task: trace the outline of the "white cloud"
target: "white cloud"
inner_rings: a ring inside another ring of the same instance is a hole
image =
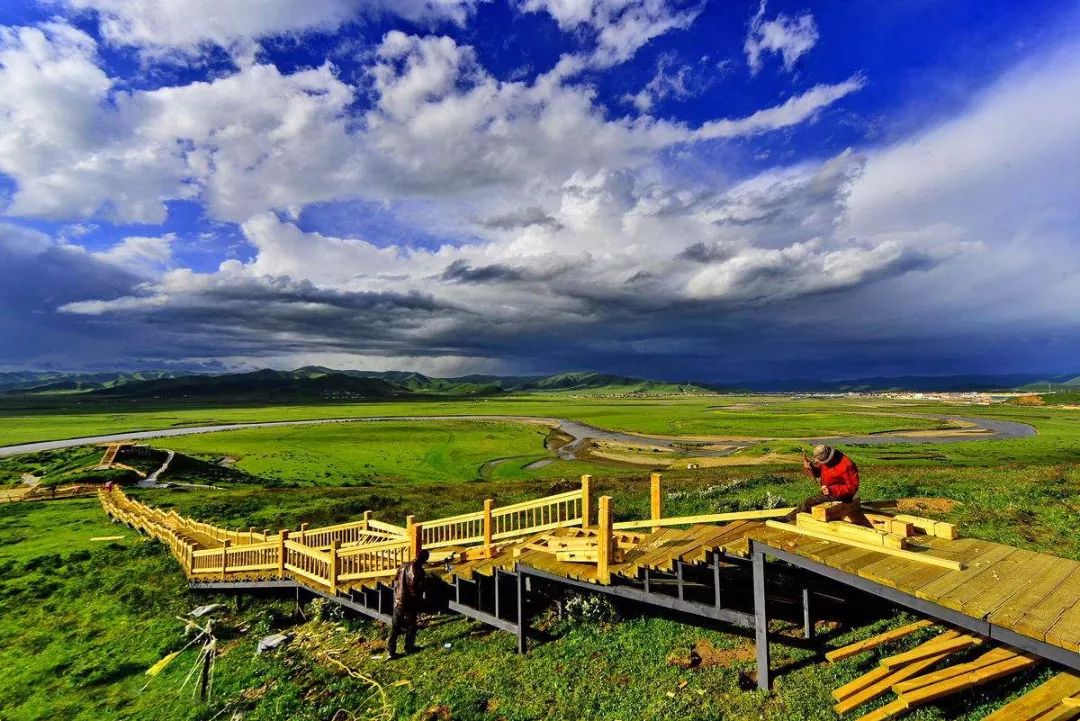
[[[759,9],[751,20],[749,30],[743,47],[752,73],[756,74],[762,67],[762,55],[769,52],[780,54],[785,68],[789,72],[793,70],[798,59],[811,50],[819,39],[818,30],[812,15],[808,12],[796,17],[790,17],[782,13],[772,20],[765,20],[766,0],[760,0]]]
[[[107,250],[94,253],[97,258],[124,268],[136,274],[150,276],[164,269],[172,261],[172,245],[176,239],[176,234],[170,233],[160,237],[133,236],[125,238],[120,242]]]
[[[474,10],[478,0],[304,0],[300,3],[293,0],[60,0],[73,9],[97,11],[102,34],[110,42],[158,51],[168,49],[191,53],[199,51],[205,43],[224,47],[241,46],[262,37],[315,30],[332,30],[357,17],[391,14],[413,22],[428,23],[447,20],[461,25]]]
[[[739,342],[765,352],[783,336],[812,349],[815,337],[845,339],[846,347],[876,358],[905,353],[889,340],[904,337],[924,352],[930,341],[943,353],[973,352],[978,338],[997,333],[1074,334],[1080,301],[1077,184],[1066,182],[1080,164],[1080,106],[1067,91],[1080,79],[1080,54],[1066,53],[1003,78],[958,116],[894,144],[773,169],[720,188],[668,182],[642,168],[620,168],[609,159],[551,166],[551,191],[511,197],[500,192],[499,221],[476,226],[484,241],[420,251],[303,231],[272,213],[256,215],[242,227],[256,254],[250,262],[229,261],[213,274],[174,269],[124,295],[75,301],[63,307],[70,316],[156,318],[199,339],[210,332],[230,357],[297,353],[418,359],[428,356],[517,358],[561,348],[622,354],[644,352],[640,338],[670,337],[670,347],[720,349]],[[498,84],[481,71],[464,48],[400,37],[391,39],[383,56],[379,120],[398,131],[432,131],[468,145],[465,155],[418,159],[398,176],[404,187],[411,171],[431,178],[456,166],[466,186],[503,166],[483,158],[488,143],[466,130],[478,122],[512,147],[545,147],[534,133],[547,126],[541,107],[581,96],[558,83]],[[614,134],[617,160],[630,137],[643,151],[704,131],[657,123],[615,125],[587,113],[576,117]],[[804,115],[790,107],[776,117],[738,123],[716,133],[747,132]],[[554,179],[570,167],[578,168],[556,184]],[[370,137],[385,139],[375,122]]]
[[[819,110],[861,87],[860,78],[816,87],[777,106],[741,118],[709,122],[698,128],[651,118],[607,118],[588,85],[572,83],[565,73],[570,61],[531,82],[501,82],[480,67],[472,49],[444,37],[420,37],[388,32],[371,63],[375,105],[358,119],[351,112],[358,91],[339,79],[332,64],[283,75],[274,65],[253,64],[214,80],[151,90],[119,90],[97,64],[93,39],[66,25],[53,24],[42,28],[5,29],[0,37],[0,83],[8,90],[0,99],[0,169],[18,182],[9,213],[63,220],[99,217],[116,222],[162,223],[168,200],[201,199],[213,218],[241,222],[270,208],[296,211],[310,203],[338,199],[488,195],[494,186],[516,198],[539,187],[556,188],[574,172],[630,167],[646,162],[654,151],[675,144],[753,135],[805,122]]]
[[[586,29],[594,36],[596,46],[590,58],[591,63],[600,67],[609,67],[627,61],[642,47],[654,38],[676,29],[685,29],[693,23],[704,8],[704,3],[681,3],[674,0],[523,0],[519,5],[524,12],[545,12],[552,16],[564,31],[574,31]]]

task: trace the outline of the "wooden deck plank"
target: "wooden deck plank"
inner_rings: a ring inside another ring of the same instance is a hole
[[[1017,621],[1013,627],[1017,631],[1036,638],[1045,639],[1046,634],[1056,625],[1061,617],[1075,605],[1080,595],[1080,565],[1073,571],[1052,593],[1026,611]]]
[[[909,566],[898,568],[892,577],[877,579],[880,583],[913,595],[928,584],[938,580],[947,575],[960,572],[912,562]],[[946,541],[936,538],[926,538],[914,544],[928,549],[935,555],[965,563],[969,563],[988,550],[998,545],[976,539],[962,539],[958,541]]]
[[[983,719],[982,721],[1020,721],[1034,718],[1059,706],[1062,699],[1080,692],[1080,675],[1066,672],[1057,674],[1035,689],[999,709]]]
[[[995,545],[965,564],[964,570],[950,573],[926,584],[916,591],[916,597],[940,603],[952,592],[959,587],[974,580],[987,570],[1016,552],[1015,548],[1007,546]]]
[[[1002,606],[1018,594],[1025,592],[1040,575],[1044,573],[1052,566],[1058,563],[1062,560],[1046,554],[1035,554],[1034,558],[1011,571],[1012,576],[1017,583],[1004,583],[988,587],[980,594],[963,601],[960,611],[977,618],[984,618]]]
[[[1049,629],[1044,637],[1045,641],[1080,653],[1080,599],[1075,604],[1060,617],[1056,624]]]
[[[1075,572],[1077,564],[1062,559],[1062,563],[1053,564],[1048,569],[1033,580],[1028,587],[1020,591],[989,615],[987,620],[996,625],[1016,630],[1020,620],[1032,609],[1048,598],[1053,599],[1066,579]]]

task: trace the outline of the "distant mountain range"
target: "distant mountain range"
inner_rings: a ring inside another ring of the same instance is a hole
[[[703,383],[676,383],[592,372],[576,372],[545,376],[470,375],[440,379],[411,371],[382,372],[332,369],[318,366],[307,366],[291,371],[263,370],[218,375],[181,373],[163,370],[116,373],[13,372],[0,374],[0,393],[8,395],[77,395],[88,398],[180,400],[187,399],[226,402],[249,402],[262,401],[399,399],[432,397],[487,397],[513,393],[554,393],[620,396],[693,395],[720,392],[773,392],[982,391],[1019,389],[1043,392],[1049,389],[1080,390],[1080,376],[1073,374],[1042,376],[1031,374],[1002,375],[881,377],[833,381],[790,379],[723,386]]]
[[[201,399],[225,402],[300,400],[326,399],[331,400],[401,399],[437,396],[450,397],[484,397],[512,393],[555,392],[601,395],[654,395],[711,393],[713,389],[700,385],[671,383],[589,372],[524,377],[473,375],[454,378],[434,378],[416,372],[396,371],[380,372],[330,369],[316,366],[308,366],[291,371],[264,370],[222,375],[182,375],[159,371],[107,374],[10,373],[0,375],[0,392],[10,395],[75,394],[89,398],[178,400],[183,399]]]

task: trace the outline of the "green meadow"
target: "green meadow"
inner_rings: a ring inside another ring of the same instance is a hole
[[[802,401],[777,398],[700,397],[636,400],[537,395],[495,399],[352,403],[278,406],[153,408],[143,404],[88,402],[72,413],[70,403],[56,407],[43,398],[0,406],[0,444],[5,445],[109,433],[231,423],[390,416],[501,415],[565,418],[613,430],[662,435],[722,435],[726,437],[794,437],[820,435],[876,433],[892,430],[936,429],[944,426],[941,422],[902,415],[918,407],[901,404],[881,404],[870,408],[863,404],[810,400]],[[936,407],[931,412],[946,412]]]
[[[834,719],[829,692],[915,640],[833,665],[821,664],[819,653],[905,622],[887,607],[869,607],[849,625],[825,628],[819,649],[778,642],[773,651],[780,674],[773,694],[739,690],[740,675],[754,670],[751,638],[728,630],[703,628],[583,601],[562,620],[550,615],[536,619],[552,637],[523,658],[515,655],[511,636],[455,617],[428,617],[420,634],[421,652],[396,663],[381,660],[383,628],[316,603],[298,609],[292,598],[211,595],[190,591],[166,549],[108,521],[94,499],[0,506],[0,665],[0,720],[49,719],[311,720],[350,719],[561,720],[689,719]],[[0,434],[8,441],[207,422],[357,415],[442,415],[450,412],[568,417],[607,428],[661,434],[768,436],[740,453],[746,457],[805,448],[798,436],[938,426],[938,422],[905,417],[912,412],[1018,419],[1038,428],[1037,437],[1016,440],[848,447],[863,471],[863,498],[912,497],[938,499],[939,517],[959,524],[964,533],[1080,560],[1080,412],[1039,407],[955,407],[848,400],[708,399],[634,401],[548,398],[495,401],[104,412],[50,416],[40,409],[0,418]],[[526,464],[551,456],[546,428],[530,424],[441,419],[238,430],[153,441],[180,454],[165,481],[212,484],[218,487],[130,491],[142,500],[229,527],[281,528],[349,521],[368,509],[391,523],[476,510],[485,497],[507,504],[562,489],[581,472],[594,473],[599,493],[613,496],[616,519],[640,518],[648,513],[648,470],[562,461],[528,472]],[[719,467],[665,472],[665,512],[672,515],[744,509],[795,502],[813,490],[796,464]],[[216,628],[221,643],[210,701],[200,702],[183,683],[196,658],[189,647],[155,679],[143,674],[154,662],[186,645],[181,617],[197,605],[224,603]],[[974,721],[1047,676],[1043,669],[911,714],[916,721]],[[0,472],[29,468],[69,472],[97,451],[70,451],[0,460]],[[277,654],[255,656],[256,640],[277,630],[294,634],[294,641]],[[777,621],[779,638],[796,635],[796,623]],[[692,646],[707,660],[694,669],[686,662]],[[355,672],[349,677],[330,659],[341,661]]]

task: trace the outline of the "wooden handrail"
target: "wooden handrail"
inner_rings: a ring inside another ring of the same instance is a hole
[[[736,521],[783,518],[790,514],[795,508],[780,508],[774,509],[698,515],[692,516],[637,520],[614,523],[613,528],[617,530],[651,527],[655,528],[660,527]]]

